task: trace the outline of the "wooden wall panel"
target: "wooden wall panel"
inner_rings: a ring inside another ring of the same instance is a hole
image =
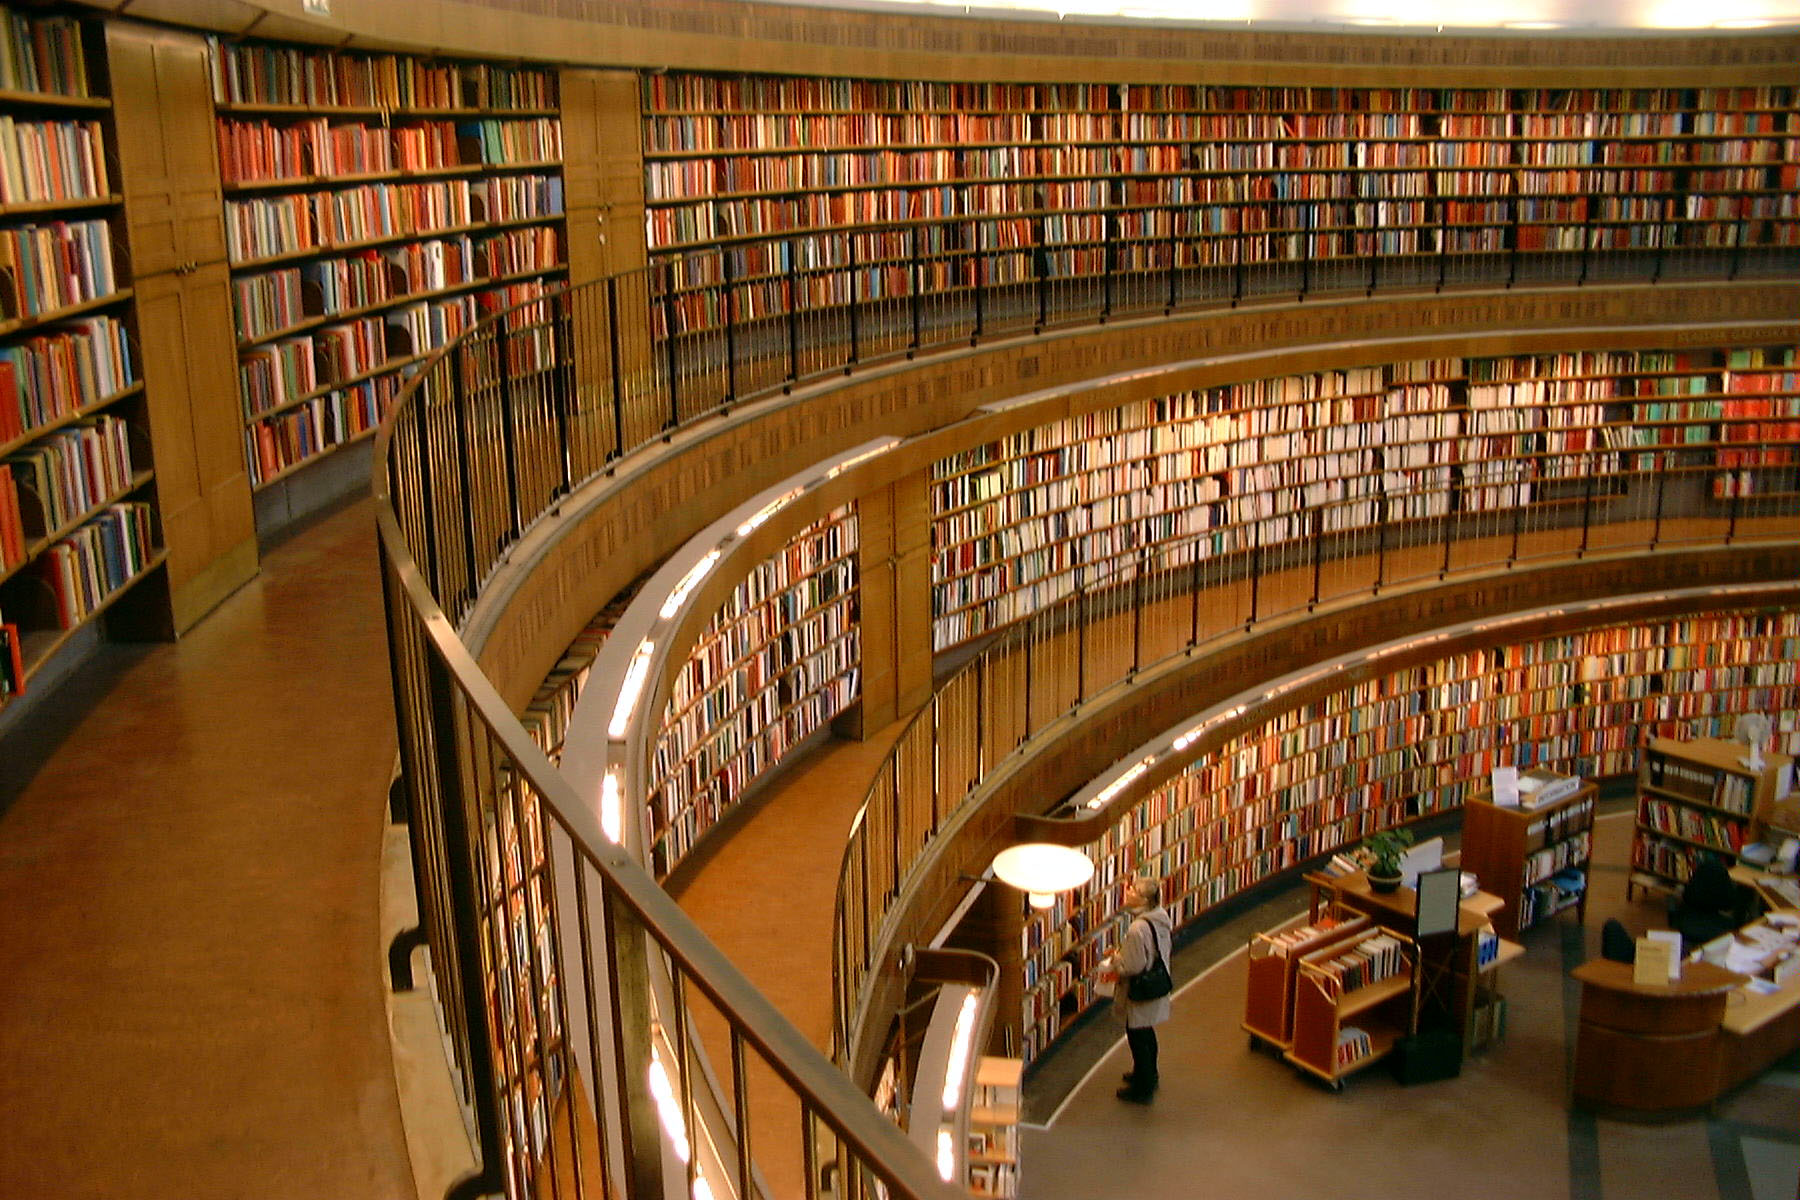
[[[115,21],[106,25],[120,153],[120,185],[127,201],[127,237],[137,295],[137,340],[146,389],[175,628],[186,629],[257,571],[258,560],[236,379],[236,345],[224,241],[215,125],[204,41],[195,35]]]

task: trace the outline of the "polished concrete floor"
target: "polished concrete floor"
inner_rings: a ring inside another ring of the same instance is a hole
[[[0,1192],[8,1200],[398,1200],[413,1194],[384,1014],[377,905],[386,790],[395,754],[371,508],[366,501],[328,517],[265,556],[262,573],[176,644],[105,648],[64,694],[9,737],[0,776]]]

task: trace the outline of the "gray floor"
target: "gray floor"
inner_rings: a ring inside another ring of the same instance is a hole
[[[1567,1092],[1577,998],[1566,972],[1596,950],[1600,923],[1616,913],[1637,931],[1658,922],[1654,904],[1625,902],[1624,883],[1631,824],[1629,811],[1613,811],[1599,822],[1586,925],[1567,915],[1526,935],[1527,955],[1501,970],[1509,1023],[1504,1041],[1467,1061],[1455,1080],[1403,1088],[1377,1066],[1355,1076],[1336,1094],[1250,1044],[1240,1028],[1245,984],[1243,948],[1251,932],[1278,925],[1306,909],[1304,888],[1275,897],[1176,953],[1176,1015],[1161,1031],[1164,1087],[1150,1108],[1125,1104],[1112,1095],[1129,1061],[1117,1026],[1102,1012],[1042,1062],[1027,1082],[1021,1196],[1026,1200],[1060,1200],[1106,1194],[1351,1200],[1355,1198],[1530,1197],[1548,1200],[1759,1200],[1794,1197],[1800,1173],[1800,1078],[1792,1058],[1727,1098],[1709,1118],[1645,1127],[1570,1112]]]

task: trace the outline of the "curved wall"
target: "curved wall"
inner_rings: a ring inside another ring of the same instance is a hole
[[[789,72],[942,79],[1185,82],[1204,64],[1209,82],[1393,85],[1396,70],[1423,85],[1670,86],[1705,83],[1727,70],[1737,83],[1791,83],[1800,34],[1651,32],[1619,36],[1445,35],[1181,28],[816,9],[726,0],[332,0],[330,18],[306,16],[303,0],[86,0],[100,8],[129,9],[133,16],[262,37],[602,65],[759,71],[778,61]]]

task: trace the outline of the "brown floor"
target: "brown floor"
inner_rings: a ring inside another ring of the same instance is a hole
[[[265,557],[262,574],[175,645],[104,650],[78,684],[96,697],[20,791],[1,787],[0,929],[0,1195],[12,1200],[395,1199],[412,1195],[384,1014],[377,909],[381,841],[395,736],[369,503],[330,516]]]

